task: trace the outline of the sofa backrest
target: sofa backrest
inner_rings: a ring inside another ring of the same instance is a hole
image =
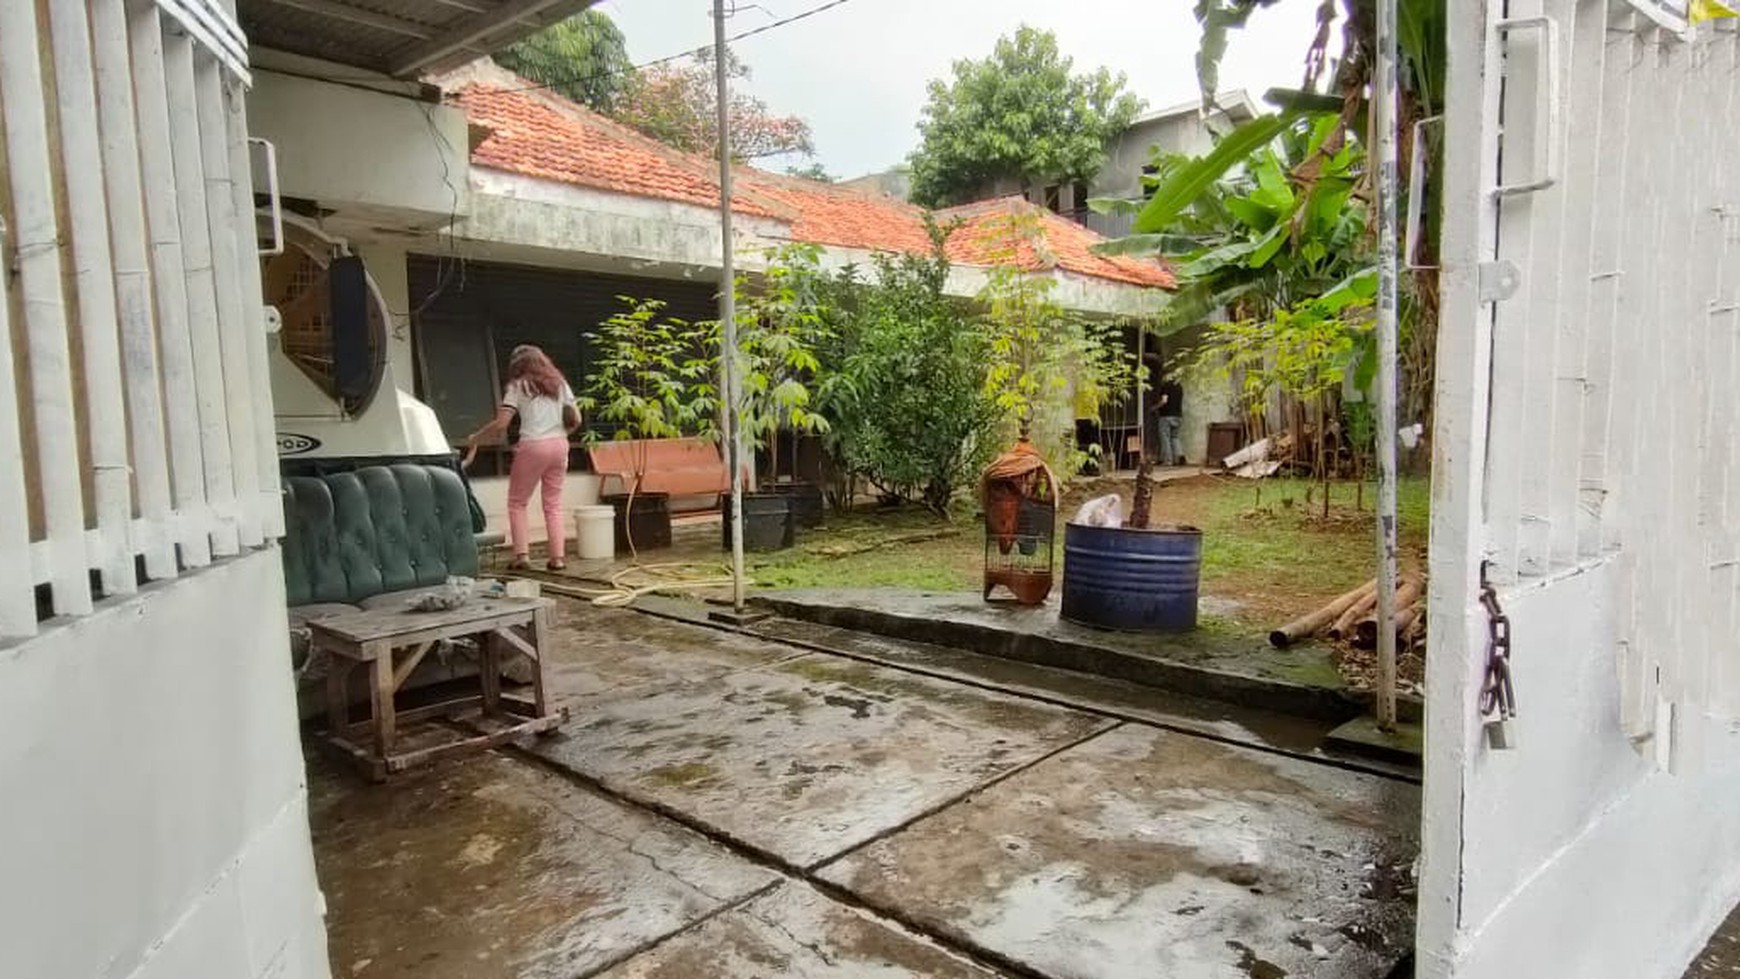
[[[453,469],[430,465],[402,463],[313,476],[292,476],[284,479],[286,531],[282,549],[289,606],[321,602],[357,603],[376,594],[443,583],[448,576],[476,576],[479,564],[468,495],[463,481]]]

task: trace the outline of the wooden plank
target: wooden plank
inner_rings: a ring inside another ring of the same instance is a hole
[[[56,214],[56,200],[35,3],[0,3],[0,83],[16,247],[15,256],[21,300],[34,439],[25,444],[35,449],[39,485],[34,487],[41,502],[51,559],[53,609],[58,614],[85,614],[93,608],[89,583],[72,364],[68,341],[69,324],[60,270],[61,231]]]
[[[230,451],[226,397],[218,321],[217,300],[200,135],[199,107],[195,77],[195,44],[190,37],[170,31],[164,38],[163,46],[175,184],[194,371],[193,395],[198,408],[200,442],[207,501],[215,518],[211,528],[213,553],[221,556],[239,553],[234,473]]]
[[[154,318],[133,87],[124,0],[93,0],[89,3],[97,104],[113,265],[133,480],[139,516],[151,533],[134,533],[133,548],[143,556],[146,577],[156,580],[173,577],[177,571],[171,526],[172,510]]]
[[[450,743],[389,756],[386,762],[388,773],[396,773],[443,758],[458,757],[476,753],[505,744],[518,738],[555,729],[562,723],[561,718],[553,716],[533,719],[499,730]]]
[[[104,164],[99,133],[89,25],[84,3],[54,2],[48,4],[54,79],[74,282],[78,305],[78,343],[82,355],[85,432],[98,544],[94,557],[106,595],[133,594],[137,585],[131,541],[132,497],[126,428],[118,422],[125,417],[123,379],[117,329],[118,314],[105,194]]]
[[[475,694],[445,699],[436,703],[396,712],[396,719],[399,725],[408,725],[435,718],[447,718],[468,710],[479,709],[483,706],[482,696]]]
[[[534,644],[527,641],[516,634],[509,628],[504,627],[493,630],[492,635],[526,656],[535,663],[539,661],[539,650]]]
[[[423,660],[428,652],[435,647],[437,640],[431,640],[417,644],[398,664],[393,667],[393,675],[392,684],[395,691],[403,687],[410,675]]]
[[[263,409],[271,403],[269,390],[255,391],[251,385],[250,349],[244,312],[236,229],[239,217],[230,174],[229,117],[219,63],[203,52],[195,58],[194,81],[205,208],[215,295],[217,350],[223,382],[223,402],[239,544],[257,548],[264,540],[258,514],[259,470],[256,454],[257,433],[253,417],[256,398]],[[246,254],[249,264],[259,265],[254,248]],[[258,305],[258,295],[246,301]],[[251,226],[252,207],[246,213]]]
[[[164,407],[168,433],[171,487],[177,516],[175,537],[180,549],[180,561],[191,568],[210,564],[212,517],[206,494],[198,405],[195,399],[195,371],[170,128],[161,16],[155,4],[133,4],[128,7],[132,73],[136,96],[138,148],[150,250],[151,283],[156,299],[156,322]]]
[[[357,644],[390,639],[401,646],[428,639],[451,638],[489,631],[497,627],[528,623],[537,608],[554,604],[552,599],[475,598],[458,608],[432,612],[416,612],[405,609],[375,609],[324,618],[310,623],[310,629]]]

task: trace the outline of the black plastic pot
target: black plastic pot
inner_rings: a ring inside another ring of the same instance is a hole
[[[771,552],[791,547],[795,539],[795,523],[793,519],[790,497],[780,492],[744,493],[742,512],[744,531],[744,550],[754,552]],[[731,498],[725,494],[722,522],[722,545],[728,551],[732,544]]]
[[[775,492],[785,495],[789,498],[793,524],[798,528],[809,529],[820,527],[824,521],[824,499],[821,485],[810,482],[778,483],[774,488]]]
[[[1066,526],[1061,614],[1066,620],[1093,627],[1130,632],[1182,632],[1196,628],[1202,536],[1196,529],[1144,529],[1085,526],[1071,523]]]
[[[669,494],[640,492],[632,495],[632,511],[630,494],[607,494],[601,497],[601,502],[614,508],[616,547],[619,555],[631,553],[630,536],[632,531],[632,550],[639,551],[660,549],[672,546]]]

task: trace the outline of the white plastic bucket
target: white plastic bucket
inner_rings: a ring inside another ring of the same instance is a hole
[[[591,507],[599,504],[602,484],[602,477],[594,473],[568,473],[565,489],[565,496],[570,504],[577,507]]]
[[[615,512],[612,506],[588,505],[574,508],[578,558],[585,560],[614,560],[615,532],[614,528]]]

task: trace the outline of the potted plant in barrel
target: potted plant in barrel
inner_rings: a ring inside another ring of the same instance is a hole
[[[643,492],[648,440],[712,433],[717,404],[712,365],[706,356],[707,329],[662,314],[665,304],[659,300],[618,297],[627,306],[586,334],[594,357],[579,404],[589,417],[613,427],[612,440],[636,442],[628,457],[632,469],[624,478],[624,492],[601,496],[601,501],[615,507],[618,544],[635,553],[639,547],[669,546],[671,534],[668,494]],[[596,429],[586,435],[589,445],[600,441]]]
[[[1182,526],[1151,527],[1154,461],[1145,440],[1140,453],[1131,511],[1120,526],[1069,522],[1065,528],[1062,618],[1085,625],[1128,632],[1181,632],[1195,628],[1200,579],[1202,536],[1197,528]]]
[[[819,485],[778,482],[778,435],[786,430],[795,437],[827,431],[827,420],[812,408],[811,382],[820,367],[814,348],[827,319],[820,290],[823,278],[816,264],[818,250],[813,246],[789,245],[772,253],[765,277],[753,293],[745,280],[738,281],[738,352],[742,389],[737,401],[737,419],[752,450],[772,450],[774,483],[763,491],[752,465],[743,503],[744,543],[747,550],[776,550],[792,545],[797,525],[819,523],[821,498]],[[730,520],[724,522],[724,544],[730,546]]]

